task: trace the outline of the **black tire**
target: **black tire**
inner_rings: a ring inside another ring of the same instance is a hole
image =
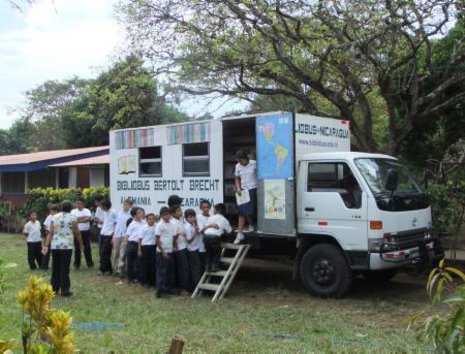
[[[346,294],[350,288],[352,281],[352,272],[348,264],[344,253],[337,246],[330,244],[318,244],[308,249],[303,256],[300,263],[300,275],[301,281],[304,287],[310,294],[321,297],[339,298]]]
[[[371,271],[364,274],[364,276],[368,281],[376,283],[388,282],[389,281],[396,276],[399,272],[399,268],[392,268],[388,269],[375,271]]]

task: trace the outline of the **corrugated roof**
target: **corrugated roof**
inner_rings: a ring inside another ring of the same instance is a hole
[[[101,146],[99,147],[93,147],[74,149],[59,150],[45,151],[30,153],[10,155],[6,155],[0,156],[0,165],[4,165],[25,164],[54,159],[90,153],[97,152],[110,149],[108,146]]]
[[[109,164],[110,160],[109,155],[103,155],[101,156],[93,157],[77,160],[51,165],[48,167],[69,167],[75,166],[96,165],[102,165]]]
[[[5,155],[0,157],[0,172],[20,172],[35,171],[47,168],[51,165],[63,163],[94,157],[105,155],[108,155],[109,151],[109,146],[101,146],[99,147],[93,147],[73,149],[46,151],[25,154]]]

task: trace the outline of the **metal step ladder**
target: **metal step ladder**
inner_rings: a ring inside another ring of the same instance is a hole
[[[222,249],[220,262],[229,265],[226,270],[211,272],[205,271],[191,297],[194,298],[201,295],[205,290],[214,292],[214,295],[211,301],[213,302],[217,300],[222,299],[228,290],[235,277],[235,276],[241,265],[250,247],[248,244],[239,245],[235,245],[231,243],[222,243],[221,245]],[[234,250],[236,254],[232,257],[226,256],[226,250]],[[222,279],[219,283],[211,282],[214,280]]]

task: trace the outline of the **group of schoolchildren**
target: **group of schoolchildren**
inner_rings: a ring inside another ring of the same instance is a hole
[[[111,202],[107,199],[98,198],[96,202],[96,211],[94,217],[84,206],[84,200],[78,200],[72,213],[76,218],[83,241],[84,254],[88,268],[94,266],[90,245],[90,223],[94,221],[100,230],[99,243],[100,266],[98,275],[123,275],[125,270],[128,283],[138,283],[144,287],[156,286],[158,297],[166,297],[172,294],[186,295],[194,290],[204,271],[215,272],[220,270],[221,236],[233,232],[229,222],[224,216],[226,207],[221,203],[213,206],[214,214],[210,215],[212,207],[208,200],[203,200],[200,204],[200,214],[193,209],[182,210],[182,199],[175,194],[168,198],[167,206],[161,208],[158,215],[151,213],[146,214],[143,208],[135,206],[130,198],[122,203],[122,210],[118,212],[112,208]],[[48,261],[41,253],[41,226],[36,214],[32,212],[28,216],[29,220],[24,227],[24,233],[27,237],[29,266],[33,269],[39,267],[48,268]],[[81,264],[81,247],[75,247],[75,257],[74,266],[77,270]],[[51,217],[58,211],[58,207],[51,207],[49,216],[44,223],[45,231],[49,230]]]

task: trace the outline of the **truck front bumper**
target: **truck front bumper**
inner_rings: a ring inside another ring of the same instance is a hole
[[[369,262],[370,260],[369,269],[372,270],[380,270],[394,268],[406,265],[422,263],[429,267],[439,259],[444,258],[444,253],[437,240],[431,240],[431,241],[415,247],[400,250],[379,252],[374,252],[370,253]]]

